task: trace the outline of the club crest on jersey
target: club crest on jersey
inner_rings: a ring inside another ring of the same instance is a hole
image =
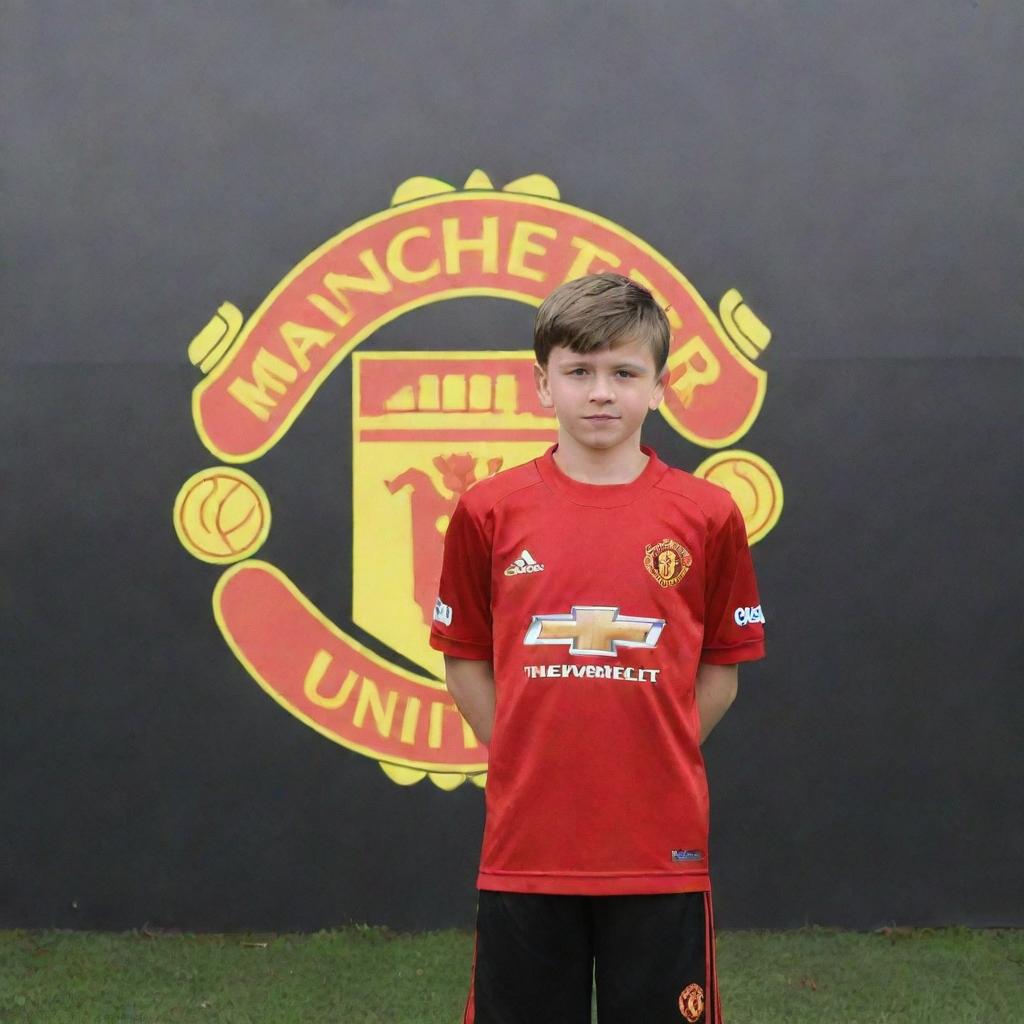
[[[699,1020],[704,1010],[704,993],[702,988],[699,984],[693,983],[684,988],[679,997],[679,1006],[680,1012],[685,1019],[693,1024]]]
[[[538,563],[527,549],[523,549],[519,557],[514,560],[504,571],[504,576],[515,576],[543,572],[546,566]]]
[[[644,567],[663,589],[678,584],[688,572],[693,562],[692,556],[684,546],[673,540],[667,538],[657,543],[645,546]]]
[[[666,620],[620,615],[618,607],[588,606],[573,606],[570,614],[534,615],[524,638],[524,645],[569,645],[569,654],[582,655],[616,656],[620,647],[655,649]]]

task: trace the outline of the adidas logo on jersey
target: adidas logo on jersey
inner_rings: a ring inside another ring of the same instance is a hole
[[[520,556],[510,565],[504,571],[505,576],[513,576],[531,573],[536,573],[544,571],[545,566],[536,562],[536,561],[527,549],[523,549]]]

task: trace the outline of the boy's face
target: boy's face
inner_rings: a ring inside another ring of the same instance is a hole
[[[646,415],[660,404],[668,377],[667,369],[658,374],[650,345],[638,340],[620,342],[610,347],[584,354],[562,347],[552,348],[546,367],[535,366],[535,378],[541,405],[555,411],[563,437],[586,449],[604,451],[638,444],[640,431]]]

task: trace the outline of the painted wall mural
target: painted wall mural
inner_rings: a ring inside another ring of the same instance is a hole
[[[749,431],[762,406],[768,375],[756,362],[772,336],[734,288],[722,298],[716,314],[668,259],[625,229],[598,215],[563,203],[552,179],[534,173],[497,189],[479,169],[459,189],[436,179],[414,176],[398,186],[388,208],[349,227],[311,253],[278,284],[249,319],[226,301],[188,347],[189,360],[205,375],[193,391],[193,419],[199,438],[220,463],[193,474],[180,488],[172,513],[180,543],[198,560],[227,566],[213,589],[213,611],[224,638],[244,669],[282,707],[327,738],[378,762],[390,780],[406,786],[427,778],[443,790],[486,781],[486,754],[445,692],[441,656],[427,645],[445,528],[460,494],[481,478],[537,456],[557,439],[556,422],[534,395],[531,351],[357,352],[360,343],[401,314],[431,303],[472,296],[511,299],[535,306],[558,284],[585,274],[611,268],[646,285],[666,309],[672,330],[669,383],[660,413],[680,436],[713,453],[691,471],[729,489],[743,513],[752,544],[764,538],[779,520],[784,502],[781,481],[766,458],[733,446]],[[271,531],[271,498],[245,469],[278,443],[335,367],[352,356],[353,533],[351,574],[353,623],[423,671],[412,672],[372,651],[317,609],[280,567],[254,557]]]

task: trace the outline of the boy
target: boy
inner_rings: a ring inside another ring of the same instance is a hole
[[[480,482],[464,494],[449,523],[431,645],[445,653],[447,689],[489,753],[474,976],[463,1024],[583,1024],[590,1021],[591,985],[596,977],[599,1024],[720,1023],[707,854],[708,796],[700,744],[735,699],[738,663],[764,656],[763,621],[742,517],[727,491],[664,464],[639,441],[642,422],[663,398],[670,326],[650,292],[618,274],[599,274],[573,280],[553,292],[538,309],[535,325],[536,383],[540,399],[559,419],[558,443],[545,456]]]

